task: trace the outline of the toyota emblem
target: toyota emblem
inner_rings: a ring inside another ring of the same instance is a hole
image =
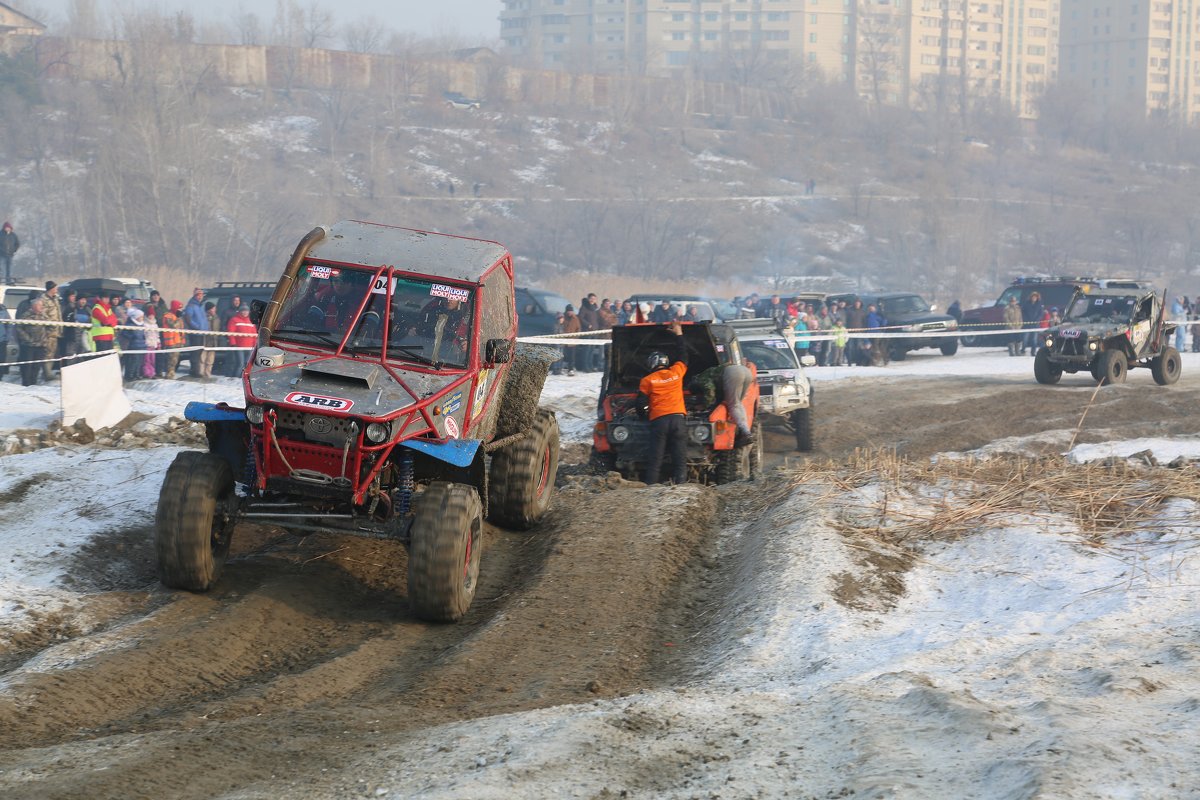
[[[322,416],[309,416],[306,421],[306,427],[311,434],[320,435],[327,435],[333,430],[333,423],[329,418]]]

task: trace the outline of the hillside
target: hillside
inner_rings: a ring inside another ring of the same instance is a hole
[[[524,282],[545,284],[573,297],[597,284],[613,295],[672,283],[726,292],[768,288],[777,279],[804,275],[821,283],[919,289],[942,302],[987,300],[1016,273],[1126,274],[1155,280],[1191,295],[1191,273],[1200,260],[1200,215],[1189,202],[1199,181],[1187,162],[1195,134],[1127,121],[1116,141],[1113,120],[1051,119],[1041,131],[1024,131],[1001,113],[928,117],[895,110],[870,114],[835,88],[809,83],[796,88],[800,110],[791,120],[687,115],[630,97],[615,98],[604,112],[582,106],[537,107],[498,96],[477,112],[448,108],[437,94],[412,95],[362,90],[252,89],[215,85],[201,74],[159,74],[147,65],[123,65],[128,80],[101,84],[45,77],[20,57],[2,60],[5,114],[0,123],[2,211],[23,238],[14,271],[33,280],[118,273],[148,276],[173,296],[218,279],[274,278],[299,236],[316,224],[358,218],[495,239],[517,254]]]

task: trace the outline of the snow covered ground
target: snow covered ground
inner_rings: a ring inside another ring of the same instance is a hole
[[[631,786],[654,797],[1069,798],[1200,797],[1196,736],[1200,729],[1200,570],[1195,503],[1177,499],[1158,510],[1153,530],[1104,549],[1087,545],[1068,519],[1009,519],[956,541],[930,544],[905,578],[905,591],[888,610],[854,610],[834,601],[830,576],[863,570],[832,523],[838,508],[813,502],[816,489],[801,485],[767,515],[726,531],[721,547],[757,558],[759,583],[741,586],[727,602],[709,664],[689,686],[450,725],[422,733],[391,750],[382,748],[346,772],[348,785],[380,787],[373,795],[431,798],[618,797]],[[161,475],[178,448],[125,451],[65,446],[0,458],[0,644],[34,617],[57,612],[88,628],[81,597],[61,583],[66,557],[98,532],[136,517],[151,526]],[[872,367],[810,370],[816,383],[913,375],[950,375],[979,380],[1001,376],[1032,376],[1032,359],[1010,358],[989,349]],[[180,413],[187,400],[239,401],[239,385],[229,378],[208,382],[140,382],[128,391],[134,409],[153,415]],[[559,412],[565,442],[588,441],[599,375],[551,377],[543,399]],[[18,428],[44,428],[56,415],[56,386],[22,388],[10,380],[0,384],[0,438]],[[1082,461],[1151,449],[1163,463],[1177,456],[1200,457],[1200,441],[1173,439],[1077,446],[1067,457]],[[1184,353],[1184,381],[1200,374],[1200,357]],[[839,500],[848,508],[869,499],[870,486]],[[1090,394],[1094,384],[1080,379],[1077,391]],[[267,796],[250,789],[229,797]]]

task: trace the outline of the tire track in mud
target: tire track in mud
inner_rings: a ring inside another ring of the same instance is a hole
[[[38,781],[30,797],[208,796],[275,772],[308,773],[361,755],[361,740],[448,721],[626,693],[658,681],[659,652],[671,643],[661,624],[680,576],[712,533],[717,503],[714,491],[697,487],[562,491],[542,528],[522,535],[488,528],[481,587],[471,612],[459,626],[428,625],[409,618],[404,597],[404,550],[398,544],[331,535],[311,536],[298,543],[264,534],[248,553],[243,542],[214,591],[202,596],[151,589],[145,608],[92,633],[47,647],[4,675],[0,694],[0,794],[20,798],[22,770],[37,764]],[[213,759],[237,762],[232,769],[212,770]],[[89,763],[99,771],[83,781],[78,773]]]
[[[33,642],[0,681],[0,793],[5,798],[208,797],[240,789],[257,796],[312,796],[323,775],[369,755],[375,743],[403,741],[408,734],[440,723],[612,696],[689,679],[700,666],[716,630],[704,631],[734,586],[753,582],[762,565],[753,545],[720,549],[721,529],[760,504],[737,502],[754,486],[566,489],[540,529],[520,534],[487,528],[480,591],[465,621],[449,627],[412,621],[404,597],[405,552],[400,545],[329,534],[297,539],[243,525],[235,537],[236,553],[214,592],[202,597],[158,589],[143,541],[126,539],[89,549],[87,558],[104,561],[83,575],[112,607],[87,633]],[[893,447],[912,457],[979,447],[1000,437],[1075,428],[1092,386],[1044,388],[1000,378],[967,384],[955,379],[848,381],[818,386],[816,452],[797,455],[791,431],[776,427],[767,435],[771,459],[842,459],[859,447]],[[1200,393],[1182,383],[1168,390],[1131,383],[1100,392],[1080,434],[1080,442],[1100,440],[1116,428],[1124,435],[1193,433]]]

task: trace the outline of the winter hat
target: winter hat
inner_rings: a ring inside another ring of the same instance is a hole
[[[128,313],[128,317],[130,321],[136,323],[142,321],[144,313],[141,309],[133,308]]]
[[[45,290],[48,291],[58,285],[52,280],[47,280],[45,283]]]
[[[147,304],[144,308],[144,313],[147,318],[152,318],[156,317],[156,311],[154,306]]]
[[[173,300],[170,304],[170,310],[174,312],[182,311],[183,305],[181,301],[177,300]]]
[[[569,311],[574,312],[574,306],[570,304],[569,304],[565,306],[565,311]]]
[[[6,221],[5,221],[2,226],[3,230],[12,230],[12,226],[10,222]]]

